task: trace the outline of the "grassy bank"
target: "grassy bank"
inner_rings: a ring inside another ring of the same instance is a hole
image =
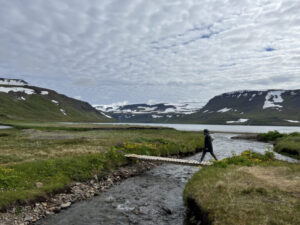
[[[264,156],[246,151],[241,156],[237,156],[215,163],[213,166],[202,169],[192,177],[186,186],[184,193],[185,204],[191,209],[189,216],[189,224],[198,224],[199,220],[203,220],[203,224],[262,224],[300,224],[300,165],[279,161],[273,160],[271,152]]]
[[[282,134],[277,131],[271,131],[271,132],[260,134],[258,135],[258,139],[262,141],[273,142],[274,144],[274,151],[278,152],[278,153],[292,157],[298,159],[300,159],[300,133],[295,132],[290,134]]]
[[[43,129],[38,128],[34,125],[26,124],[26,129],[17,128],[0,131],[0,208],[4,208],[14,203],[27,201],[40,197],[44,197],[49,193],[64,188],[74,181],[83,181],[87,180],[96,174],[100,175],[105,175],[117,167],[128,163],[127,159],[123,158],[125,153],[131,153],[166,156],[180,154],[186,152],[194,152],[195,149],[203,146],[203,138],[199,133],[193,132],[182,132],[171,129],[134,129],[131,127],[103,127],[103,129],[92,127],[80,125],[80,127],[69,126],[59,127],[55,129],[51,126],[43,126]]]

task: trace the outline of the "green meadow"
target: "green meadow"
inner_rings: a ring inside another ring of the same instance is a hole
[[[123,126],[70,124],[57,124],[47,123],[43,124],[13,123],[14,128],[0,131],[0,208],[3,209],[14,204],[29,201],[61,189],[76,181],[86,181],[96,174],[100,176],[105,175],[117,168],[132,162],[128,161],[123,155],[127,153],[143,154],[161,156],[179,155],[183,153],[193,153],[198,148],[203,147],[203,136],[197,132],[189,132],[177,131],[173,129]],[[42,183],[42,186],[37,187],[36,182]]]

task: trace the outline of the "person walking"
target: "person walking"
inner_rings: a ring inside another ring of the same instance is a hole
[[[200,162],[202,162],[207,152],[208,152],[212,155],[215,160],[217,160],[217,159],[213,152],[212,138],[211,137],[209,134],[209,131],[206,129],[203,130],[205,138],[204,144],[204,148],[201,158]]]

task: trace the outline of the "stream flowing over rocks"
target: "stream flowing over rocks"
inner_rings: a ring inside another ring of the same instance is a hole
[[[35,223],[37,221],[50,215],[53,215],[62,211],[68,208],[74,203],[79,201],[86,200],[98,195],[102,192],[106,191],[113,185],[119,183],[124,179],[141,174],[150,169],[154,167],[156,164],[149,162],[141,162],[139,163],[125,166],[104,177],[98,177],[96,174],[92,179],[85,183],[77,182],[70,185],[70,186],[63,190],[58,191],[59,193],[52,195],[46,198],[39,199],[31,204],[30,203],[23,206],[13,207],[9,209],[4,213],[0,213],[0,225],[26,225]],[[44,185],[38,181],[36,184],[37,187],[41,187]]]
[[[65,224],[80,225],[87,224],[94,225],[98,224],[108,225],[131,225],[135,224],[146,225],[152,225],[183,224],[185,216],[185,208],[183,204],[182,193],[186,183],[199,168],[194,167],[166,164],[162,164],[138,176],[131,177],[120,183],[113,186],[105,192],[98,194],[100,195],[89,200],[76,203],[66,210],[61,211],[59,214],[49,216],[45,219],[38,222],[37,224],[44,225],[67,225]],[[218,158],[223,158],[230,157],[233,151],[238,154],[247,149],[251,149],[263,153],[269,144],[247,140],[238,140],[230,139],[234,134],[219,134],[213,134],[215,152]],[[296,161],[287,157],[275,154],[277,158],[292,161]],[[199,160],[201,153],[188,158]],[[212,159],[208,153],[205,160]]]

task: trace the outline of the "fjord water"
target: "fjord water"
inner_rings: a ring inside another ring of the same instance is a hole
[[[63,225],[67,224],[78,225],[88,224],[95,225],[130,225],[134,224],[141,225],[179,225],[184,223],[185,213],[185,209],[182,198],[182,193],[185,185],[192,175],[200,169],[196,167],[183,166],[167,164],[163,164],[139,176],[130,178],[113,187],[90,200],[76,203],[67,210],[55,215],[53,215],[37,224],[52,225]],[[251,149],[255,151],[263,153],[267,148],[268,144],[254,141],[235,139],[231,139],[235,134],[216,133],[212,135],[214,139],[214,146],[215,152],[218,158],[225,158],[231,156],[233,151],[238,154],[247,149]],[[290,161],[295,162],[296,160],[276,154],[277,158]],[[199,160],[201,153],[188,158]],[[210,160],[210,155],[207,155],[205,159]]]
[[[184,131],[201,131],[205,129],[210,129],[208,130],[217,132],[236,133],[263,133],[276,130],[282,133],[285,133],[300,132],[300,127],[298,126],[263,126],[241,125],[222,125],[200,124],[173,124],[161,123],[163,124],[157,123],[108,123],[114,125],[130,125],[149,126],[153,126],[168,127]],[[96,123],[99,124],[108,124],[106,123]]]
[[[4,126],[0,125],[0,129],[8,129],[13,127],[8,126]]]

